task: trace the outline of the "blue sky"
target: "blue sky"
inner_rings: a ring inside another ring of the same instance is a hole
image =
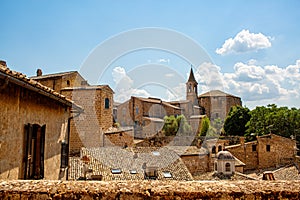
[[[80,70],[93,50],[110,38],[127,31],[149,27],[155,27],[174,31],[188,37],[201,46],[210,58],[210,62],[204,63],[197,63],[193,68],[199,83],[199,93],[212,89],[221,89],[225,91],[242,97],[243,103],[252,108],[258,105],[266,105],[270,103],[281,105],[300,107],[300,60],[300,28],[299,24],[300,16],[300,2],[296,0],[256,1],[183,1],[170,0],[160,1],[131,0],[125,1],[85,1],[31,0],[25,1],[1,0],[0,59],[5,60],[11,69],[22,72],[30,76],[34,75],[37,68],[42,68],[44,74],[72,70]],[[171,80],[175,72],[185,80],[190,68],[190,63],[179,56],[165,51],[143,49],[138,51],[133,51],[114,60],[106,68],[105,74],[95,84],[108,83],[116,92],[116,99],[121,101],[127,95],[157,96],[167,100],[172,100],[178,98],[184,98],[184,81],[176,86],[170,85],[159,89],[158,84],[154,85],[151,90],[150,84],[134,84],[137,75],[133,75],[142,66],[151,64],[169,68],[171,73],[165,73]],[[139,79],[150,76],[150,74],[140,74]],[[155,74],[161,74],[164,70],[159,71]],[[89,75],[85,74],[85,78],[89,79]],[[119,47],[114,45],[111,49]]]

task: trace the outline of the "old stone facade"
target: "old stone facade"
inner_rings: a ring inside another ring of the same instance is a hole
[[[245,170],[258,169],[263,169],[273,167],[278,167],[278,166],[290,164],[294,162],[295,152],[295,141],[291,139],[283,137],[273,134],[262,136],[258,136],[256,141],[249,142],[225,147],[226,150],[230,151],[233,155],[246,164]]]
[[[103,135],[109,128],[113,126],[113,92],[111,88],[107,85],[103,85],[99,86],[92,86],[76,87],[64,88],[60,91],[63,95],[71,99],[79,104],[84,108],[85,112],[81,114],[81,116],[71,120],[71,126],[70,149],[71,153],[79,153],[81,147],[96,147],[103,146]]]
[[[29,79],[23,74],[11,70],[1,63],[0,68],[0,132],[0,179],[66,179],[65,168],[68,164],[68,158],[66,154],[62,155],[62,152],[67,154],[67,149],[63,149],[68,146],[68,133],[67,129],[68,123],[68,119],[72,116],[72,112],[80,113],[83,110],[78,106],[63,96],[33,80]]]
[[[135,137],[144,138],[152,136],[162,129],[164,122],[163,118],[166,116],[175,115],[181,115],[181,108],[175,106],[156,98],[146,98],[136,97],[132,96],[130,100],[118,106],[117,118],[117,122],[122,126],[134,126],[135,130]]]
[[[60,93],[60,92],[63,88],[70,87],[74,87],[87,86],[88,84],[86,80],[76,71],[62,72],[63,73],[48,74],[44,75],[41,73],[41,69],[38,69],[37,72],[37,76],[31,77],[31,79],[35,80],[48,87]]]
[[[233,95],[228,94],[218,90],[213,90],[206,93],[200,95],[198,98],[199,105],[204,108],[205,112],[206,115],[212,120],[219,118],[223,120],[225,119],[230,110],[232,106],[242,106],[241,98]]]
[[[37,76],[31,78],[51,88],[62,94],[80,105],[84,107],[85,112],[78,118],[71,119],[70,126],[70,152],[71,154],[80,152],[80,148],[84,146],[88,147],[95,146],[100,146],[103,142],[103,133],[109,128],[113,126],[113,90],[107,85],[92,86],[76,71],[65,72],[59,73],[42,75],[40,70],[38,70]]]

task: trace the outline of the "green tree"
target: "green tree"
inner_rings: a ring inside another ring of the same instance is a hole
[[[191,131],[191,127],[188,123],[184,115],[179,115],[175,117],[176,116],[170,115],[172,116],[165,116],[164,118],[164,122],[163,131],[166,136],[174,135],[178,134],[185,135],[190,133]]]
[[[247,128],[246,127],[247,122],[250,120],[251,114],[250,116],[250,111],[248,108],[240,106],[232,106],[229,113],[225,120],[224,125],[224,129],[225,135],[231,135],[240,136],[244,136],[246,132]]]
[[[164,122],[163,131],[166,136],[175,135],[176,135],[178,128],[177,120],[176,120],[175,116],[171,115],[172,116],[165,116],[164,118]]]
[[[201,136],[205,136],[207,133],[210,127],[210,121],[208,117],[206,116],[201,120],[201,124],[199,134]]]
[[[262,106],[256,108],[250,112],[251,116],[250,121],[246,124],[247,128],[246,135],[250,140],[257,136],[272,133],[286,137],[291,137],[291,135],[295,135],[299,129],[300,114],[300,110],[295,108],[290,109],[287,107],[278,107],[274,104],[271,104],[266,107]]]

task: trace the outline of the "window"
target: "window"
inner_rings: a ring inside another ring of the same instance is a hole
[[[137,171],[135,170],[130,170],[130,174],[137,174]]]
[[[35,124],[27,124],[26,126],[25,124],[24,145],[24,149],[23,168],[22,166],[23,172],[23,179],[43,179],[44,177],[44,159],[45,137],[45,133],[46,125],[42,126]]]
[[[109,109],[110,105],[109,98],[105,98],[105,109]]]
[[[219,170],[217,168],[217,162],[215,162],[214,169],[215,167],[215,171]]]
[[[216,146],[213,146],[212,149],[212,153],[214,153],[215,155],[216,151]]]
[[[252,145],[252,152],[256,152],[256,145]]]
[[[62,142],[61,145],[61,166],[59,167],[64,168],[68,167],[68,144],[64,142]]]
[[[153,151],[152,154],[155,156],[159,156],[160,154],[161,153],[157,151]]]
[[[117,168],[115,169],[111,169],[111,173],[114,174],[121,174],[122,170],[121,172],[121,169]]]
[[[70,84],[70,81],[68,79],[67,81],[67,85],[69,88]]]
[[[164,172],[163,173],[164,178],[172,178],[172,174],[168,171]]]
[[[230,163],[226,163],[225,166],[225,170],[226,172],[230,172],[231,171],[230,166],[231,168]]]
[[[266,151],[269,152],[270,152],[270,147],[271,149],[270,145],[266,145]]]

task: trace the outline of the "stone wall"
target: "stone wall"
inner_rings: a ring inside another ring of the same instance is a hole
[[[273,167],[277,167],[283,165],[289,164],[294,162],[295,152],[295,141],[288,138],[286,138],[273,134],[257,137],[257,141],[249,142],[231,146],[225,148],[229,151],[236,157],[240,160],[246,164],[245,170],[257,169],[261,169]],[[269,150],[267,150],[267,145],[269,145]]]
[[[71,120],[70,141],[70,152],[71,154],[80,152],[81,147],[99,147],[103,145],[103,133],[108,129],[113,126],[113,117],[112,113],[113,107],[113,92],[109,88],[97,86],[86,87],[78,88],[68,88],[62,89],[62,94],[71,99],[75,102],[83,107],[84,111],[80,116],[75,118]],[[105,108],[105,98],[109,98],[109,108]]]
[[[118,199],[122,200],[129,199],[163,199],[167,200],[176,199],[222,199],[226,200],[245,199],[288,199],[293,200],[300,199],[300,181],[212,181],[138,181],[111,181],[107,182],[97,181],[72,181],[68,182],[54,181],[2,181],[0,184],[0,199],[6,200],[33,199]]]
[[[59,76],[51,76],[47,78],[47,74],[46,77],[40,76],[42,77],[34,77],[33,79],[50,88],[60,93],[62,88],[69,87],[79,87],[84,83],[86,82],[84,78],[79,75],[79,73],[74,71],[75,72],[67,72],[63,75]]]
[[[248,170],[257,169],[259,168],[258,161],[258,154],[257,152],[258,146],[256,141],[252,142],[250,142],[243,144],[236,145],[225,149],[228,150],[233,155],[241,161],[246,164],[245,168],[243,169]],[[255,145],[256,147],[256,151],[253,151],[252,146]]]
[[[66,125],[69,114],[69,109],[56,101],[36,93],[10,83],[5,87],[0,89],[0,137],[0,179],[17,179],[23,177],[22,169],[24,167],[22,163],[24,155],[24,141],[23,141],[25,129],[24,128],[25,124],[37,124],[41,126],[46,125],[45,135],[44,164],[44,179],[58,179],[60,171],[61,141],[67,139],[61,135],[63,125]]]
[[[230,110],[231,107],[234,106],[238,105],[242,105],[241,99],[239,97],[229,96],[202,96],[204,97],[199,97],[198,100],[200,106],[204,107],[205,111],[205,113],[210,119],[214,119],[218,118],[225,119]]]
[[[196,174],[203,173],[210,171],[211,171],[210,166],[210,157],[208,154],[202,155],[197,154],[193,155],[181,155],[181,158],[184,163],[185,164],[192,175]]]
[[[281,165],[291,164],[294,160],[295,148],[296,145],[295,141],[288,138],[286,138],[273,134],[271,134],[267,136],[258,137],[258,152],[259,168],[277,167]],[[270,149],[269,148],[270,151],[267,150],[267,145],[269,145]]]
[[[127,131],[121,131],[109,133],[105,133],[104,138],[104,142],[103,146],[108,147],[106,146],[111,146],[128,147],[132,147],[134,143],[134,141],[133,143],[134,137],[133,130],[129,130]]]

